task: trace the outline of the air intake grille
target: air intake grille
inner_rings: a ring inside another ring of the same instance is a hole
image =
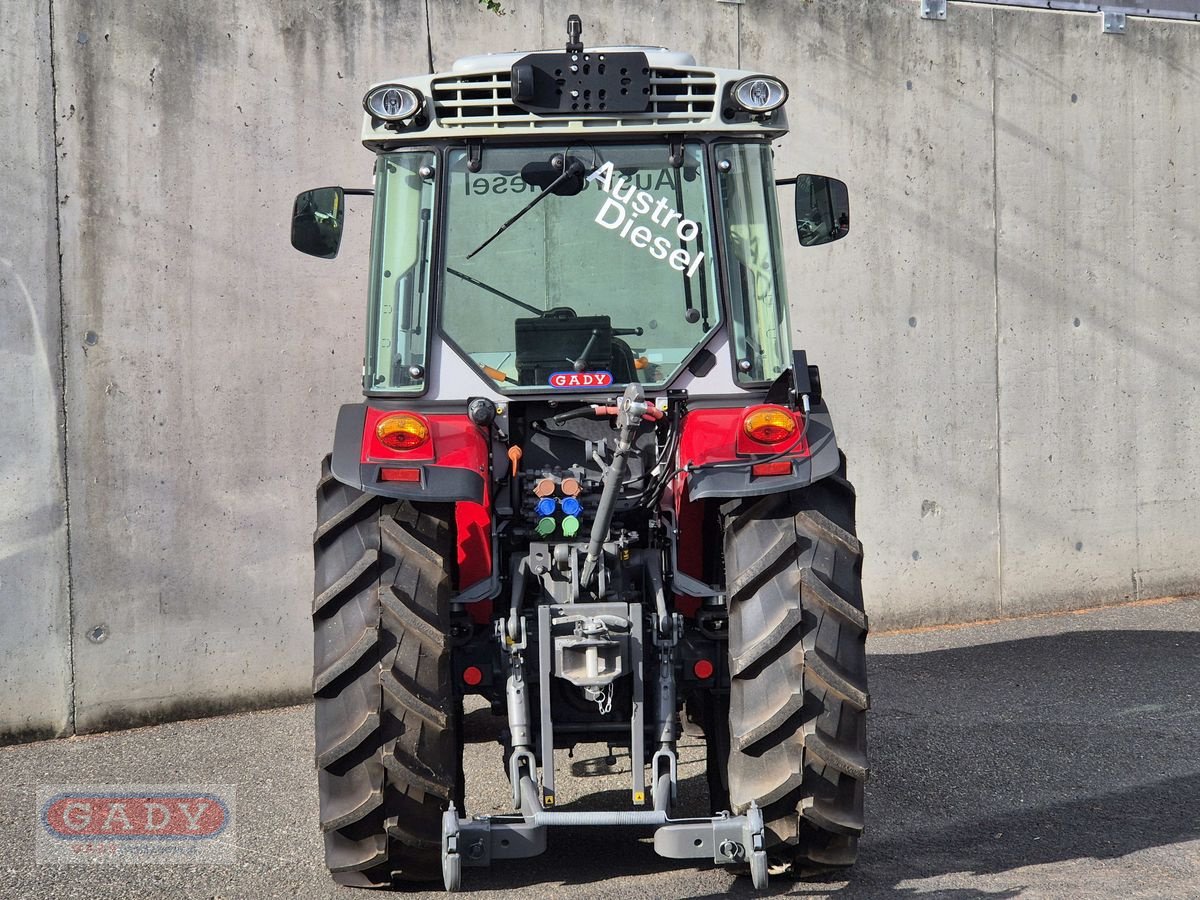
[[[502,126],[524,126],[529,128],[562,127],[563,121],[581,122],[586,127],[610,127],[622,125],[662,125],[699,124],[711,119],[716,103],[717,80],[714,72],[651,68],[649,105],[645,113],[605,114],[601,109],[581,107],[578,119],[570,115],[538,116],[527,112],[512,104],[509,71],[446,77],[433,80],[432,87],[434,116],[442,128]]]

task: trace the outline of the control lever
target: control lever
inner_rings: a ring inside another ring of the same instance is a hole
[[[587,367],[587,360],[594,348],[597,340],[602,336],[602,330],[598,328],[593,330],[583,351],[577,359],[572,362],[575,372],[584,372]],[[611,328],[606,330],[612,336],[641,336],[644,332],[640,326],[632,328]]]

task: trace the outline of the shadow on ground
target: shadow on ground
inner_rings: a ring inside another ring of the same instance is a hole
[[[921,895],[959,899],[1016,897],[1024,887],[1021,876],[994,877],[1025,867],[1117,858],[1134,852],[1200,838],[1200,762],[1195,752],[1200,736],[1200,633],[1164,631],[1085,631],[968,647],[913,653],[879,652],[896,646],[896,639],[884,639],[870,658],[873,709],[870,725],[873,777],[868,789],[868,832],[848,883],[842,873],[795,882],[773,879],[771,893],[834,894],[840,897]],[[568,885],[608,882],[666,870],[695,871],[695,865],[658,859],[638,831],[563,829],[552,834],[549,853],[527,865],[512,864],[470,873],[470,890],[479,892],[558,881]],[[681,785],[690,812],[702,812],[707,802],[703,776],[692,776]],[[627,796],[620,790],[586,797],[576,808],[620,808]],[[471,731],[483,737],[493,725],[482,710]],[[732,893],[751,893],[745,879],[738,879]],[[684,879],[678,896],[690,896]]]
[[[1083,859],[1110,860],[1143,850],[1200,838],[1200,763],[1194,752],[1200,732],[1195,686],[1200,682],[1200,633],[1163,631],[1085,631],[914,654],[875,654],[870,659],[874,706],[871,729],[874,776],[869,792],[869,823],[850,894],[953,874],[994,875],[1025,867]]]

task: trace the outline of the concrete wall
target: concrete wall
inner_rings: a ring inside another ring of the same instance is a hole
[[[291,195],[317,183],[366,184],[371,160],[357,144],[361,93],[371,80],[448,65],[463,53],[560,45],[570,2],[513,2],[499,19],[469,0],[340,0],[147,4],[123,0],[46,0],[1,12],[0,79],[0,172],[24,215],[0,219],[4,426],[0,434],[0,602],[0,731],[18,737],[86,730],[304,697],[308,690],[311,492],[339,402],[357,397],[365,303],[366,203],[350,213],[350,242],[334,264],[299,257],[286,244]],[[1200,590],[1196,520],[1200,502],[1195,289],[1200,280],[1199,25],[1132,20],[1125,36],[1102,35],[1096,17],[953,3],[946,23],[920,20],[915,0],[750,0],[742,5],[695,0],[648,4],[598,0],[584,18],[589,43],[655,42],[693,51],[702,62],[779,72],[791,85],[793,134],[777,148],[779,169],[833,173],[851,183],[855,233],[840,245],[791,253],[789,273],[797,340],[819,364],[859,491],[870,609],[877,628],[924,624]],[[64,388],[71,553],[68,569],[61,419]]]
[[[95,730],[161,717],[304,697],[309,682],[312,496],[321,455],[328,450],[335,406],[359,395],[369,204],[352,213],[349,228],[357,240],[333,267],[295,254],[288,242],[291,202],[297,188],[318,183],[370,184],[372,158],[357,144],[363,86],[382,72],[427,68],[424,2],[266,3],[143,4],[122,0],[56,0],[54,6],[66,347],[77,729]]]
[[[863,572],[876,628],[991,616],[999,614],[996,343],[995,336],[992,10],[956,8],[947,23],[921,20],[912,3],[857,2],[797,4],[781,0],[744,14],[742,66],[781,71],[792,89],[788,115],[794,131],[777,149],[777,167],[784,172],[822,172],[842,178],[851,186],[852,230],[850,238],[837,245],[806,250],[790,245],[789,282],[797,343],[822,370],[824,387],[859,496],[860,534],[869,551]],[[1056,27],[1059,22],[1026,12],[1022,18],[1029,28]]]
[[[826,387],[859,491],[869,601],[876,626],[909,626],[1199,591],[1200,438],[1197,434],[1200,252],[1200,107],[1189,100],[1200,87],[1200,25],[1132,18],[1124,36],[1104,35],[1097,16],[951,4],[947,22],[922,21],[911,3],[870,0],[806,4],[777,0],[743,7],[742,66],[784,72],[793,91],[789,111],[794,130],[776,156],[781,169],[835,173],[851,184],[855,234],[841,245],[792,255],[790,270],[797,339],[824,368]]]
[[[1060,30],[1024,30],[1017,14],[998,14],[995,19],[996,70],[995,139],[998,192],[997,257],[1002,595],[1006,612],[1051,609],[1068,602],[1101,602],[1120,595],[1147,597],[1196,591],[1200,578],[1200,439],[1195,431],[1200,421],[1200,107],[1193,101],[1200,86],[1200,25],[1135,20],[1122,39],[1105,42],[1091,21],[1064,16]]]
[[[5,3],[0,9],[0,180],[7,205],[0,222],[0,617],[0,733],[16,740],[65,734],[71,722],[70,649],[71,642],[62,417],[62,379],[56,183],[54,177],[54,104],[49,3]]]

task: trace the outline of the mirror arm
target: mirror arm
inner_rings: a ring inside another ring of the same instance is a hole
[[[778,179],[774,182],[776,186],[782,186],[793,185],[797,184],[798,177],[791,177],[793,178],[782,179]]]
[[[343,188],[342,190],[344,195],[351,196],[374,196],[374,189],[368,188]]]

